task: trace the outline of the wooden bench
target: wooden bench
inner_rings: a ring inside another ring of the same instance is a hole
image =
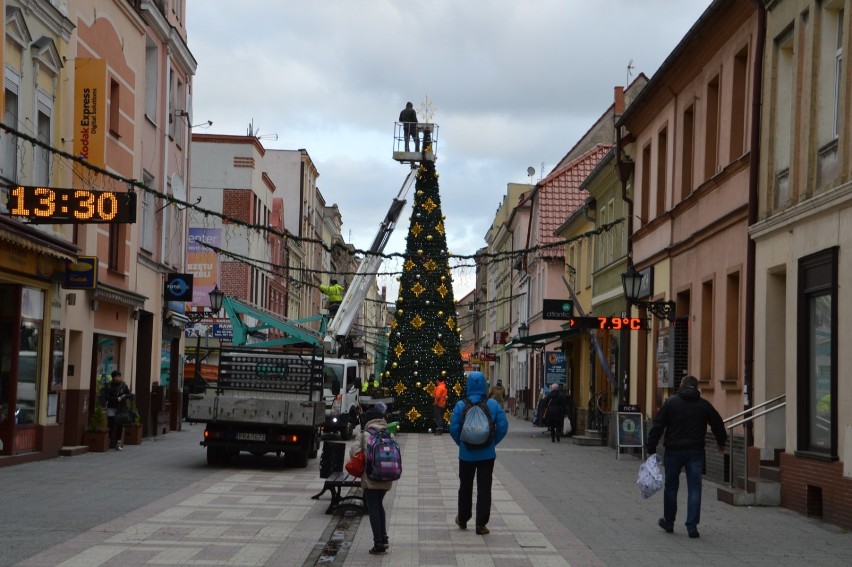
[[[342,471],[340,472],[333,472],[325,481],[321,492],[311,497],[313,499],[319,499],[321,495],[328,491],[331,496],[331,501],[325,513],[328,514],[334,514],[337,509],[344,506],[353,508],[358,512],[362,514],[366,512],[366,507],[363,495],[359,493],[343,496],[341,493],[343,488],[361,488],[361,479],[350,475],[346,472]]]

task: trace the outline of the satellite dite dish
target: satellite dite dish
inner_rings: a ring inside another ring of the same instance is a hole
[[[535,169],[531,166],[527,168],[527,175],[531,177],[534,176],[535,172]]]

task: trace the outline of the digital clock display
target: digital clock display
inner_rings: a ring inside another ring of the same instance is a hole
[[[83,189],[73,189],[27,186],[16,186],[10,190],[7,207],[11,215],[23,217],[33,224],[104,223],[136,223],[136,193],[118,192]]]

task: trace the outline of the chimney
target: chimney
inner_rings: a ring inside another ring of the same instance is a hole
[[[620,86],[616,86],[614,89],[614,112],[616,120],[624,113],[624,87]]]

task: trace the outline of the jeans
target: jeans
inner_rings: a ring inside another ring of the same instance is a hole
[[[373,489],[363,488],[363,495],[368,514],[373,535],[374,544],[381,545],[387,537],[387,527],[385,510],[383,506],[383,499],[387,491],[383,489]]]
[[[458,493],[458,516],[460,522],[465,523],[472,517],[472,500],[474,475],[477,482],[476,526],[486,526],[490,518],[493,470],[495,459],[479,461],[459,461],[459,473],[460,485]]]
[[[435,423],[435,433],[443,432],[444,427],[445,423],[444,418],[445,408],[437,405],[433,405],[433,415]]]
[[[673,526],[677,512],[677,497],[679,486],[679,478],[681,469],[685,470],[688,492],[686,526],[688,531],[695,531],[700,521],[700,513],[702,493],[702,476],[705,460],[705,454],[703,450],[682,451],[666,450],[664,457],[665,476],[664,499],[664,520],[667,526]]]

